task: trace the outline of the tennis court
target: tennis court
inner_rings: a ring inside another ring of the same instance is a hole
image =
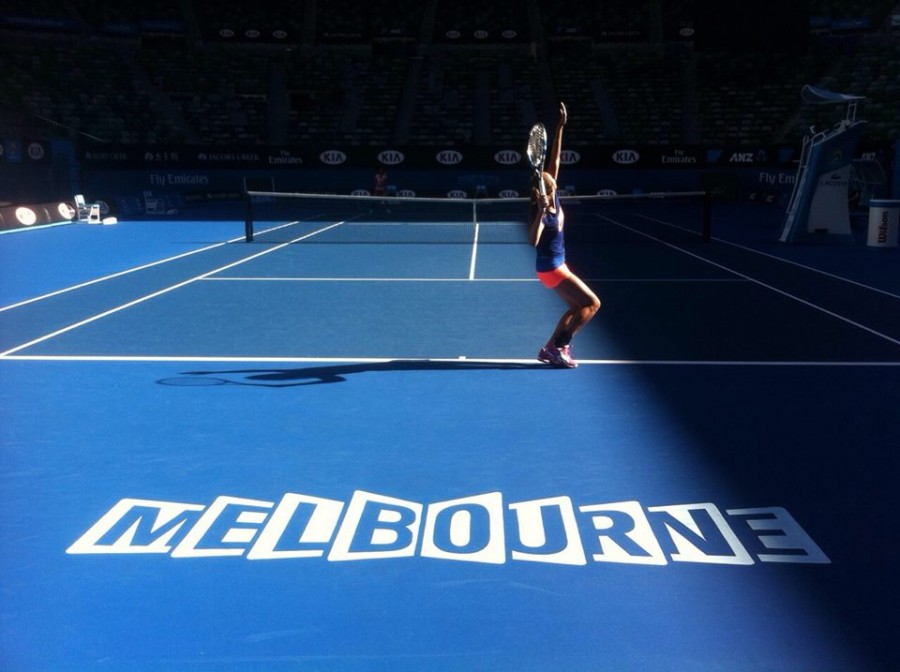
[[[307,200],[302,207],[260,197],[248,226],[239,204],[231,221],[127,221],[111,227],[77,224],[0,236],[0,397],[3,410],[0,520],[3,668],[12,672],[56,670],[483,670],[864,671],[895,669],[898,474],[900,433],[900,264],[897,250],[847,246],[787,246],[776,243],[771,209],[713,205],[711,239],[703,240],[703,207],[666,200],[570,202],[570,264],[599,293],[603,308],[572,345],[579,368],[559,371],[534,360],[565,306],[533,278],[533,251],[521,240],[522,204]]]

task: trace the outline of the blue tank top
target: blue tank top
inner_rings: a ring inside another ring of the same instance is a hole
[[[565,261],[565,246],[563,230],[564,226],[564,214],[560,202],[558,190],[554,197],[555,212],[544,212],[543,219],[544,228],[536,246],[536,271],[540,272],[551,271],[562,265]]]

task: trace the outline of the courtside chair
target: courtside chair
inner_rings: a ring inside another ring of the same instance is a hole
[[[86,203],[84,196],[78,193],[74,198],[76,214],[76,219],[80,222],[84,221],[86,222],[91,220],[92,210],[94,211],[95,217],[99,219],[99,215],[100,207],[98,203]]]

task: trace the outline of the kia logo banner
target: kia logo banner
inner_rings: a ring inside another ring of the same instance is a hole
[[[173,146],[168,147],[106,144],[101,147],[87,145],[78,149],[77,158],[87,168],[185,169],[196,168],[299,170],[315,167],[341,167],[371,170],[384,166],[413,170],[452,168],[475,170],[522,171],[527,169],[522,149],[512,146],[477,146],[433,148],[406,146],[377,147],[343,146],[273,146],[269,147]],[[564,148],[560,156],[561,165],[581,169],[664,169],[701,168],[711,166],[733,168],[747,167],[796,168],[797,147],[788,145],[736,147],[722,145],[646,146],[614,145],[582,146]],[[0,163],[46,163],[50,157],[49,144],[5,140],[0,151]],[[845,160],[872,154],[892,156],[892,147],[867,146],[863,143],[856,155]]]

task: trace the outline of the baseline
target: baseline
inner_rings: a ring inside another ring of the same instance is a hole
[[[427,358],[405,357],[378,358],[364,357],[267,357],[239,356],[235,357],[221,356],[141,356],[119,355],[20,355],[0,353],[0,361],[35,361],[58,362],[70,361],[89,362],[169,362],[173,363],[192,362],[282,363],[337,364],[409,362],[508,365],[514,366],[537,363],[536,359],[508,358]],[[671,366],[778,367],[900,367],[900,361],[789,361],[769,360],[765,361],[743,360],[684,360],[578,359],[579,365],[596,366]],[[549,371],[554,369],[549,366],[545,366]]]

